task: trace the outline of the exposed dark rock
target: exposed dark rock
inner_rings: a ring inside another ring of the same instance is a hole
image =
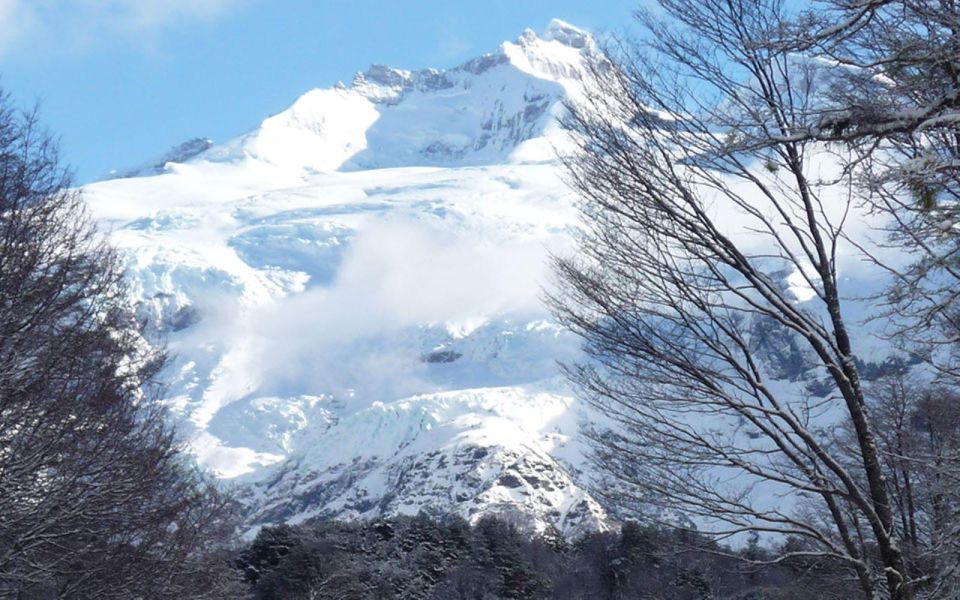
[[[430,363],[451,363],[457,360],[463,356],[462,354],[452,350],[436,350],[426,354],[422,358],[423,362]]]

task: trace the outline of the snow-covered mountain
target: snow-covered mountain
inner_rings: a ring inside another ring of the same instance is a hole
[[[541,530],[552,526],[568,534],[607,527],[605,513],[585,489],[589,479],[579,427],[585,413],[559,377],[556,361],[575,357],[578,343],[551,319],[540,298],[549,281],[548,253],[566,248],[576,215],[554,158],[564,138],[557,124],[563,98],[578,94],[587,65],[599,57],[589,34],[556,20],[540,36],[528,31],[492,52],[451,69],[408,71],[375,65],[346,86],[311,91],[249,133],[220,145],[194,144],[159,167],[124,171],[126,177],[87,185],[84,194],[128,256],[138,310],[152,335],[164,337],[174,357],[166,372],[167,402],[201,463],[240,486],[254,523],[297,521],[318,515],[352,518],[421,511],[456,512],[471,519],[487,513],[509,514]]]

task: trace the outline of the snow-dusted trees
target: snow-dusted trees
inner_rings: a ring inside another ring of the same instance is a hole
[[[879,452],[882,459],[898,528],[902,533],[902,543],[905,555],[914,572],[927,576],[923,591],[927,597],[949,597],[960,583],[960,524],[957,517],[960,512],[960,393],[946,386],[931,386],[919,378],[904,372],[897,372],[882,378],[868,386],[867,398],[876,427]],[[849,431],[842,442],[853,462],[860,459],[852,435]]]
[[[825,0],[806,21],[809,33],[796,43],[797,48],[820,55],[839,65],[827,94],[831,103],[807,134],[813,138],[841,143],[852,153],[844,163],[858,182],[857,193],[879,212],[890,217],[886,225],[890,243],[910,254],[911,260],[905,265],[878,261],[895,276],[888,300],[893,314],[910,343],[922,343],[943,376],[958,382],[960,370],[960,239],[960,4],[953,0]]]
[[[578,257],[556,262],[563,288],[554,301],[558,315],[583,338],[590,361],[569,369],[575,384],[613,423],[594,430],[598,463],[625,494],[613,498],[659,506],[667,515],[683,512],[721,536],[749,532],[784,534],[794,540],[779,558],[816,557],[846,565],[866,597],[913,598],[917,580],[905,558],[880,443],[865,393],[859,357],[870,337],[861,334],[862,315],[850,320],[851,296],[864,294],[839,272],[856,259],[862,241],[850,236],[851,221],[867,218],[858,205],[854,178],[838,167],[838,157],[808,134],[823,123],[835,70],[828,61],[805,58],[794,43],[797,19],[789,3],[772,0],[660,0],[661,11],[638,15],[646,30],[641,47],[624,44],[611,50],[611,65],[597,67],[585,98],[571,106],[568,125],[580,149],[567,163],[571,185],[582,195],[584,224]],[[837,444],[841,422],[851,430],[852,454]],[[815,374],[821,378],[817,387],[797,381]]]
[[[190,596],[187,592],[211,573],[194,560],[223,525],[223,499],[188,467],[160,410],[147,395],[163,357],[143,343],[130,310],[117,255],[99,238],[78,194],[68,188],[69,178],[59,165],[55,146],[31,116],[16,112],[5,95],[0,100],[0,598],[150,598]]]
[[[612,600],[660,598],[679,600],[766,598],[782,600],[808,600],[812,598],[849,598],[854,587],[834,580],[835,571],[804,562],[780,564],[762,573],[737,561],[737,552],[709,542],[701,535],[626,522],[619,532],[594,532],[572,543],[530,534],[488,516],[473,525],[449,516],[437,521],[421,515],[362,522],[316,521],[298,526],[264,527],[238,560],[258,600],[380,600],[384,599],[465,600]],[[767,556],[762,548],[744,550],[757,560]]]

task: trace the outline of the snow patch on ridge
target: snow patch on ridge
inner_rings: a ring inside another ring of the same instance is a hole
[[[227,162],[250,158],[285,167],[323,171],[335,170],[351,157],[367,147],[366,131],[380,116],[372,102],[355,91],[339,89],[329,90],[315,89],[300,97],[289,109],[265,120],[256,131],[203,154],[203,159]]]
[[[567,448],[569,457],[582,455],[575,438],[578,426],[570,398],[523,388],[487,388],[416,396],[389,403],[378,402],[338,424],[316,439],[316,451],[297,457],[250,490],[261,508],[256,520],[267,523],[303,519],[309,517],[370,518],[388,514],[414,514],[424,511],[438,514],[454,512],[472,521],[490,512],[532,516],[535,529],[542,531],[548,525],[575,535],[603,528],[602,510],[590,496],[574,483],[572,465],[557,457]]]
[[[587,49],[592,47],[594,43],[592,35],[586,31],[559,19],[554,18],[549,23],[544,33],[541,37],[547,41],[556,41],[567,46],[578,49]]]

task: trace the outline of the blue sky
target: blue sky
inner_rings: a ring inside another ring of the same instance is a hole
[[[594,31],[618,31],[630,26],[637,0],[483,0],[479,1],[435,0],[0,0],[0,83],[23,107],[39,101],[43,121],[61,140],[65,161],[75,168],[80,183],[96,179],[111,169],[138,164],[191,137],[206,136],[220,142],[255,127],[264,117],[284,109],[306,90],[350,81],[355,72],[377,62],[401,68],[448,67],[495,48],[501,41],[516,38],[526,26],[540,32],[553,16]]]

